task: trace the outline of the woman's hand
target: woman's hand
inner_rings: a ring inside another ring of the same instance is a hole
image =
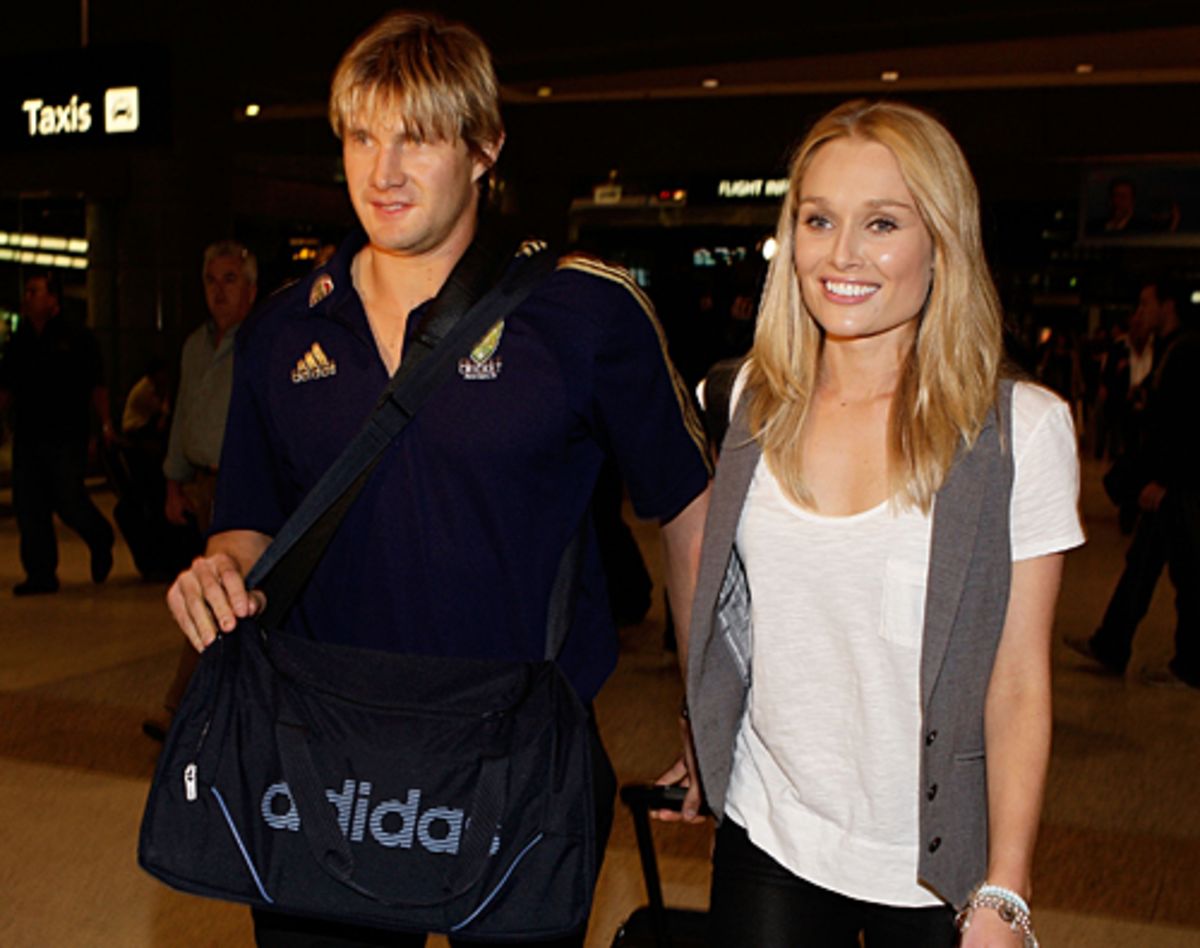
[[[679,720],[683,752],[674,764],[654,782],[660,785],[679,785],[687,788],[687,793],[680,811],[668,810],[659,810],[651,811],[651,817],[668,822],[681,821],[692,823],[700,822],[705,818],[700,815],[701,801],[700,783],[696,776],[697,772],[693,744],[688,720],[681,716]]]
[[[1022,933],[1012,930],[1008,924],[1002,920],[995,909],[981,907],[973,910],[969,927],[962,937],[961,948],[1023,948],[1024,937]]]

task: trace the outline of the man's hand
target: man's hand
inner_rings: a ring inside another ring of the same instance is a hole
[[[168,591],[167,602],[173,617],[192,645],[202,652],[219,634],[233,631],[239,619],[250,617],[261,612],[267,602],[263,592],[246,590],[242,563],[253,563],[270,538],[262,537],[261,548],[252,556],[237,556],[231,552],[210,546],[208,555],[197,558],[189,569],[179,575]],[[247,532],[246,536],[261,537]]]

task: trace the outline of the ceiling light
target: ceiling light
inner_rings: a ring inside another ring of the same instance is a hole
[[[719,80],[716,78],[710,77],[702,80],[701,84],[703,88],[712,89],[719,87]]]
[[[1094,65],[1090,63],[1080,63],[1075,66],[1075,70],[1076,74],[1083,75],[1093,74],[1094,70]]]
[[[253,103],[245,105],[245,116],[252,118],[258,116],[261,110],[260,105]]]
[[[885,82],[895,82],[899,80],[901,74],[897,71],[889,70],[881,72],[880,79]]]
[[[539,97],[543,98],[550,97],[553,91],[551,86],[542,86],[537,89],[536,94]]]

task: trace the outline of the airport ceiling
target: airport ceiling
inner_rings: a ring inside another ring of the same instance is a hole
[[[427,5],[473,25],[492,46],[508,102],[621,100],[708,95],[885,91],[883,73],[899,73],[895,89],[986,88],[1084,83],[1200,83],[1200,3],[1195,0],[935,0],[741,4],[569,0],[542,4],[446,0]],[[148,0],[30,0],[8,8],[0,56],[77,46],[85,17],[92,45],[133,42],[167,45],[181,68],[210,77],[214,92],[239,100],[263,102],[265,117],[319,113],[337,57],[354,36],[392,5],[374,0],[297,0],[281,5],[260,0],[229,4],[181,0],[169,4]]]

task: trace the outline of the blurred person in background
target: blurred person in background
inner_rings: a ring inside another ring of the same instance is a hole
[[[1200,689],[1200,445],[1196,436],[1196,421],[1200,414],[1200,331],[1180,317],[1188,305],[1188,294],[1176,280],[1158,280],[1143,287],[1139,307],[1156,324],[1155,364],[1147,383],[1147,404],[1140,423],[1142,436],[1131,457],[1128,493],[1135,498],[1140,515],[1126,557],[1126,564],[1097,630],[1089,638],[1067,638],[1067,644],[1111,674],[1123,676],[1129,663],[1136,629],[1148,611],[1158,582],[1165,565],[1176,591],[1175,654],[1166,667],[1145,669],[1142,677],[1149,683]]]
[[[188,336],[182,351],[179,388],[163,468],[166,479],[165,517],[169,524],[181,526],[193,521],[202,536],[206,536],[211,524],[218,469],[233,380],[234,347],[237,330],[250,312],[257,296],[258,260],[248,248],[234,240],[222,240],[207,247],[203,258],[202,277],[209,318]],[[199,659],[196,651],[184,643],[173,680],[164,699],[164,712],[143,721],[143,732],[155,740],[162,740]]]
[[[53,520],[54,514],[83,538],[90,551],[92,581],[103,584],[113,567],[114,530],[88,496],[85,480],[92,415],[98,417],[106,444],[115,439],[99,346],[91,331],[61,316],[61,285],[53,271],[37,271],[25,279],[20,323],[0,362],[0,413],[13,404],[13,500],[20,537],[20,558],[27,577],[12,589],[15,596],[56,593],[59,589],[57,540]]]

